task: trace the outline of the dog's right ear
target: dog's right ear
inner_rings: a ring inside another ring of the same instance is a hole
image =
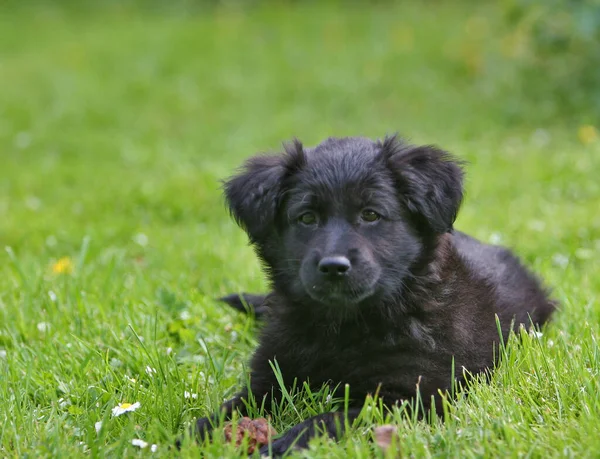
[[[224,184],[224,190],[227,204],[233,218],[246,232],[252,242],[257,242],[264,238],[266,233],[274,221],[279,199],[281,185],[285,172],[284,162],[282,156],[273,156],[259,155],[247,160],[239,173],[228,180]]]
[[[285,187],[285,181],[305,163],[305,157],[301,143],[297,140],[289,145],[285,145],[285,154],[275,155],[258,155],[247,160],[238,174],[224,182],[224,190],[227,204],[231,214],[236,221],[247,233],[252,243],[264,241],[274,230],[275,219]]]

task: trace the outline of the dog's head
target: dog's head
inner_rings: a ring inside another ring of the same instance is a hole
[[[438,236],[451,230],[462,200],[462,171],[459,163],[446,152],[431,146],[411,146],[391,137],[376,142],[363,138],[328,139],[314,148],[305,148],[297,141],[286,146],[284,154],[256,156],[247,161],[240,173],[225,182],[225,194],[232,215],[245,230],[263,262],[274,286],[296,299],[309,298],[318,304],[331,307],[358,304],[376,295],[397,295],[413,265]]]

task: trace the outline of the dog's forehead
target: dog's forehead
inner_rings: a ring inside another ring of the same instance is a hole
[[[305,166],[311,175],[318,174],[322,179],[341,181],[348,184],[354,181],[360,180],[368,176],[372,165],[376,162],[381,147],[370,139],[358,137],[348,137],[344,138],[329,138],[313,148],[304,149],[306,161]]]
[[[330,137],[314,147],[305,149],[305,153],[309,162],[319,162],[323,161],[332,162],[348,162],[352,160],[364,160],[375,157],[380,152],[380,145],[370,139],[362,137],[352,137],[336,138]]]
[[[294,189],[289,191],[293,201],[306,201],[307,196],[312,196],[313,200],[334,202],[338,204],[356,205],[369,200],[388,200],[390,196],[394,195],[394,184],[387,169],[379,156],[381,146],[369,139],[359,138],[343,138],[339,139],[328,139],[313,148],[304,149],[306,161],[303,167],[297,172],[294,182]]]

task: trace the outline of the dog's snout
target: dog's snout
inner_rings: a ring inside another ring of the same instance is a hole
[[[342,276],[348,273],[351,268],[351,264],[348,258],[341,256],[334,256],[330,257],[326,257],[322,258],[318,264],[318,268],[321,273],[325,275],[332,276]]]

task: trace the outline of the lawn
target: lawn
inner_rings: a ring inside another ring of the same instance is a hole
[[[24,6],[10,1],[0,16],[0,389],[0,457],[75,457],[172,456],[170,446],[195,417],[208,415],[243,382],[246,363],[256,343],[257,324],[214,301],[216,296],[232,291],[265,291],[266,283],[244,233],[231,221],[223,203],[219,183],[253,152],[278,150],[282,141],[296,136],[309,146],[332,134],[380,137],[396,131],[416,142],[436,143],[468,161],[467,196],[456,226],[481,239],[509,245],[551,285],[562,307],[542,336],[527,336],[507,354],[490,385],[476,385],[452,407],[445,422],[415,423],[396,412],[387,421],[377,409],[365,409],[365,420],[337,444],[318,439],[305,455],[316,457],[367,457],[380,451],[368,439],[373,425],[393,421],[400,426],[399,454],[409,457],[600,457],[600,275],[600,140],[585,120],[536,118],[537,108],[513,94],[498,65],[502,33],[495,6],[454,2],[394,4],[385,1],[373,6],[277,2],[270,6],[187,8],[175,3],[161,10],[136,4],[68,7]],[[287,405],[271,421],[280,432],[303,415],[336,402],[305,394]],[[232,457],[236,449],[220,441],[203,447],[209,456]],[[114,417],[111,410],[120,403],[140,403],[137,411]],[[180,455],[197,458],[199,447],[186,441]],[[133,438],[148,442],[146,449],[132,444]]]

